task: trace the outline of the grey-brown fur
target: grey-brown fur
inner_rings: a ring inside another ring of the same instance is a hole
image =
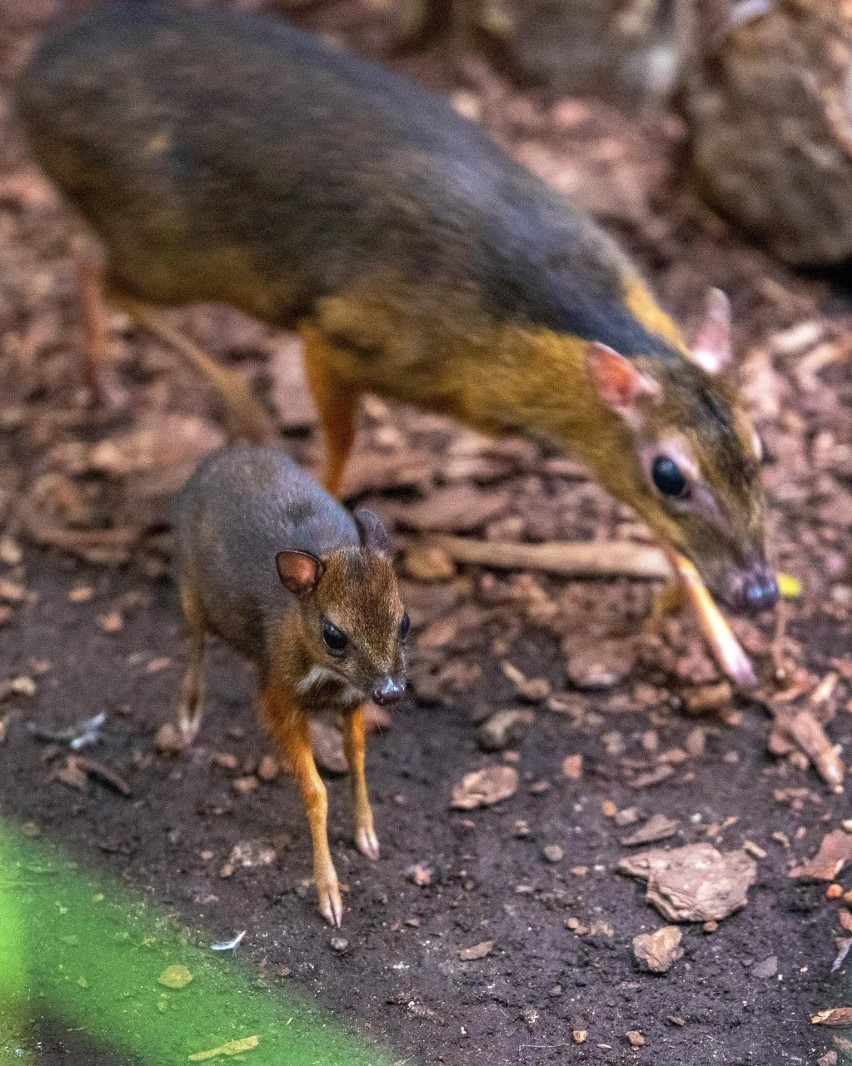
[[[329,49],[314,38],[280,22],[217,10],[138,2],[109,4],[42,45],[20,85],[19,104],[39,160],[108,245],[114,280],[131,295],[163,305],[222,299],[277,325],[293,325],[326,296],[382,282],[397,289],[398,325],[402,329],[406,292],[421,315],[432,359],[443,344],[449,352],[456,323],[446,315],[423,316],[421,286],[427,286],[430,306],[455,305],[460,292],[475,295],[478,311],[493,322],[525,323],[607,343],[623,354],[669,354],[669,346],[625,309],[622,287],[626,261],[603,233],[537,177],[513,162],[474,124],[459,116],[444,100],[378,68]],[[382,340],[347,329],[339,340],[369,353]],[[404,329],[415,326],[414,309]]]

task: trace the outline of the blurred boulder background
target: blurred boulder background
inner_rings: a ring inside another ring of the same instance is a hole
[[[463,54],[477,46],[489,52],[512,78],[537,83],[559,94],[591,93],[609,95],[640,111],[673,109],[685,123],[685,168],[677,171],[693,183],[707,204],[746,231],[783,262],[798,267],[836,267],[852,259],[852,6],[847,0],[396,0],[388,10],[399,42],[411,50],[439,41]]]

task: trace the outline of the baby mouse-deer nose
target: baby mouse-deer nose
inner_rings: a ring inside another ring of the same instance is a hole
[[[375,703],[382,706],[398,702],[404,694],[405,690],[405,682],[391,675],[387,675],[378,681],[372,693],[372,698]]]

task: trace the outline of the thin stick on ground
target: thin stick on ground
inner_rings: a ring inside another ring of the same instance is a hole
[[[662,551],[655,547],[626,541],[576,542],[559,542],[544,544],[532,544],[501,542],[487,542],[445,535],[429,537],[429,542],[440,548],[456,562],[485,566],[501,569],[536,570],[564,577],[588,577],[607,578],[624,577],[647,580],[670,580],[671,570]]]

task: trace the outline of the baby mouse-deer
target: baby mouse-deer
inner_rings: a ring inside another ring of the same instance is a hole
[[[191,650],[180,702],[179,726],[188,745],[198,732],[202,713],[205,634],[220,635],[257,667],[262,714],[276,741],[284,765],[293,773],[302,795],[312,834],[315,876],[321,914],[336,927],[342,922],[342,901],[327,838],[327,793],[312,754],[309,721],[319,715],[341,724],[354,795],[356,846],[369,859],[378,859],[379,851],[365,777],[365,704],[397,702],[405,691],[405,642],[410,622],[401,602],[387,536],[379,519],[366,509],[350,513],[277,448],[245,445],[216,450],[202,462],[181,493],[175,532],[180,598],[191,635]]]

